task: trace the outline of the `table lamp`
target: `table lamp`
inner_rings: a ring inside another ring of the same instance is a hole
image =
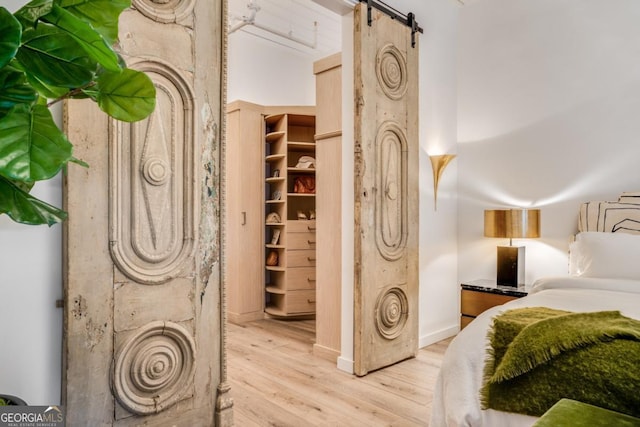
[[[484,210],[484,237],[509,238],[509,246],[497,246],[497,285],[516,287],[524,284],[525,247],[521,246],[516,247],[512,246],[512,238],[536,238],[540,236],[540,209],[502,209],[498,210]]]

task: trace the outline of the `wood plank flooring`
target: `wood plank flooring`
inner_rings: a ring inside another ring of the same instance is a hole
[[[291,427],[314,426],[368,427],[377,426],[427,426],[433,390],[444,352],[451,339],[449,339],[420,350],[418,356],[360,378],[338,370],[333,363],[314,356],[312,352],[315,332],[315,320],[283,321],[272,319],[265,319],[241,324],[228,324],[228,373],[234,405],[234,424],[239,427],[266,426]]]

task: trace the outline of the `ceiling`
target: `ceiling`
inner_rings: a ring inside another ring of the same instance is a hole
[[[228,0],[229,16],[229,37],[234,37],[234,33],[240,32],[264,39],[287,48],[295,53],[316,59],[341,51],[341,16],[320,5],[312,0]]]

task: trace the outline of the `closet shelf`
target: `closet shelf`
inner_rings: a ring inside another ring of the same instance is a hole
[[[269,177],[268,179],[267,177],[265,181],[268,183],[282,182],[286,180],[285,179],[284,177]]]
[[[304,168],[288,167],[287,170],[289,173],[306,174],[315,174],[315,168]]]
[[[315,197],[315,194],[311,193],[287,193],[287,196],[290,197]]]
[[[302,156],[316,157],[315,128],[315,116],[308,114],[293,114],[285,113],[265,118],[264,129],[268,130],[265,137],[269,143],[265,144],[264,195],[279,198],[264,200],[266,215],[277,212],[284,224],[275,229],[267,229],[264,234],[264,245],[266,254],[277,250],[279,262],[279,266],[265,266],[264,288],[266,304],[264,310],[268,315],[280,317],[295,317],[313,315],[315,311],[316,290],[315,275],[316,241],[315,220],[296,220],[301,214],[310,215],[316,213],[316,201],[315,194],[301,193],[293,193],[297,180],[303,177],[310,180],[316,173],[315,168],[298,168]],[[275,230],[280,230],[279,240],[274,240],[279,244],[271,244]],[[277,176],[273,176],[277,168]],[[266,224],[272,226],[277,224]]]
[[[277,141],[286,135],[286,132],[282,131],[279,131],[275,132],[266,133],[265,140],[267,143],[271,143]]]
[[[285,311],[272,306],[266,306],[265,308],[265,312],[273,316],[281,317],[285,317],[288,315]]]
[[[265,161],[269,163],[271,162],[275,162],[277,161],[285,158],[285,155],[283,154],[273,154],[265,157]]]
[[[285,291],[282,289],[278,288],[278,287],[273,285],[267,284],[265,289],[266,289],[267,292],[277,294],[285,294]]]
[[[315,142],[295,142],[289,141],[287,144],[290,150],[301,151],[315,152],[316,144]]]

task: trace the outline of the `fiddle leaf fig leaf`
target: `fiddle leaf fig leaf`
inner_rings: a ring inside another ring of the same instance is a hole
[[[149,77],[143,72],[127,68],[120,73],[106,72],[98,76],[96,92],[87,91],[88,95],[96,99],[99,108],[112,117],[125,122],[134,122],[148,117],[155,110],[156,92],[155,87]]]
[[[55,124],[49,110],[46,106],[36,105],[30,110],[25,104],[18,104],[10,110],[8,114],[0,120],[0,174],[7,178],[29,182],[48,179],[57,174],[60,170],[72,157],[72,145]]]
[[[5,178],[0,175],[0,214],[6,214],[13,220],[20,223],[31,225],[37,225],[46,224],[50,226],[63,221],[67,218],[67,213],[49,204],[34,197]]]
[[[74,88],[83,86],[92,81],[94,72],[97,67],[96,62],[90,58],[76,40],[69,33],[54,26],[40,22],[37,27],[28,29],[23,32],[22,45],[15,56],[27,74],[33,75],[39,80],[48,85],[59,87]]]
[[[108,43],[112,44],[118,39],[118,19],[121,12],[131,6],[131,0],[60,0],[58,5],[91,25],[93,29],[102,35]]]
[[[8,180],[22,191],[26,193],[30,193],[30,192],[33,187],[35,183],[36,182],[28,182],[12,180]]]
[[[36,101],[37,97],[37,93],[28,83],[24,73],[10,66],[0,68],[0,111],[4,111],[8,110],[16,104],[21,103],[30,104]]]
[[[15,55],[20,45],[22,30],[20,23],[8,10],[3,7],[0,7],[0,33],[2,36],[0,39],[0,68],[5,67]]]
[[[25,27],[34,26],[37,20],[42,17],[49,13],[53,7],[54,0],[33,0],[27,4],[20,9],[15,13],[15,17],[19,20],[25,24]]]
[[[44,16],[43,19],[68,33],[72,37],[73,37],[91,58],[99,63],[106,69],[110,71],[117,72],[121,70],[116,53],[100,34],[89,24],[61,7],[54,5],[50,13]]]
[[[105,113],[118,120],[130,122],[144,119],[154,111],[156,102],[156,87],[145,73],[127,68],[125,61],[112,47],[118,36],[118,23],[120,14],[131,5],[131,0],[31,0],[13,15],[5,8],[0,6],[0,215],[5,214],[17,222],[28,224],[52,224],[63,221],[68,216],[65,212],[30,195],[30,191],[36,181],[51,179],[71,162],[87,168],[87,163],[74,157],[72,144],[54,122],[49,109],[52,104],[67,99],[91,97]]]
[[[38,79],[38,77],[32,74],[27,74],[27,79],[29,83],[43,98],[54,99],[60,98],[65,96],[71,89],[63,87],[58,87],[53,85],[49,85],[45,83]]]
[[[19,61],[15,60],[11,64],[15,69],[24,73],[26,77],[27,83],[34,90],[42,96],[38,98],[38,102],[44,102],[46,105],[46,99],[55,99],[63,97],[69,92],[70,88],[63,88],[45,84],[34,75],[26,72],[26,70],[22,64]]]

